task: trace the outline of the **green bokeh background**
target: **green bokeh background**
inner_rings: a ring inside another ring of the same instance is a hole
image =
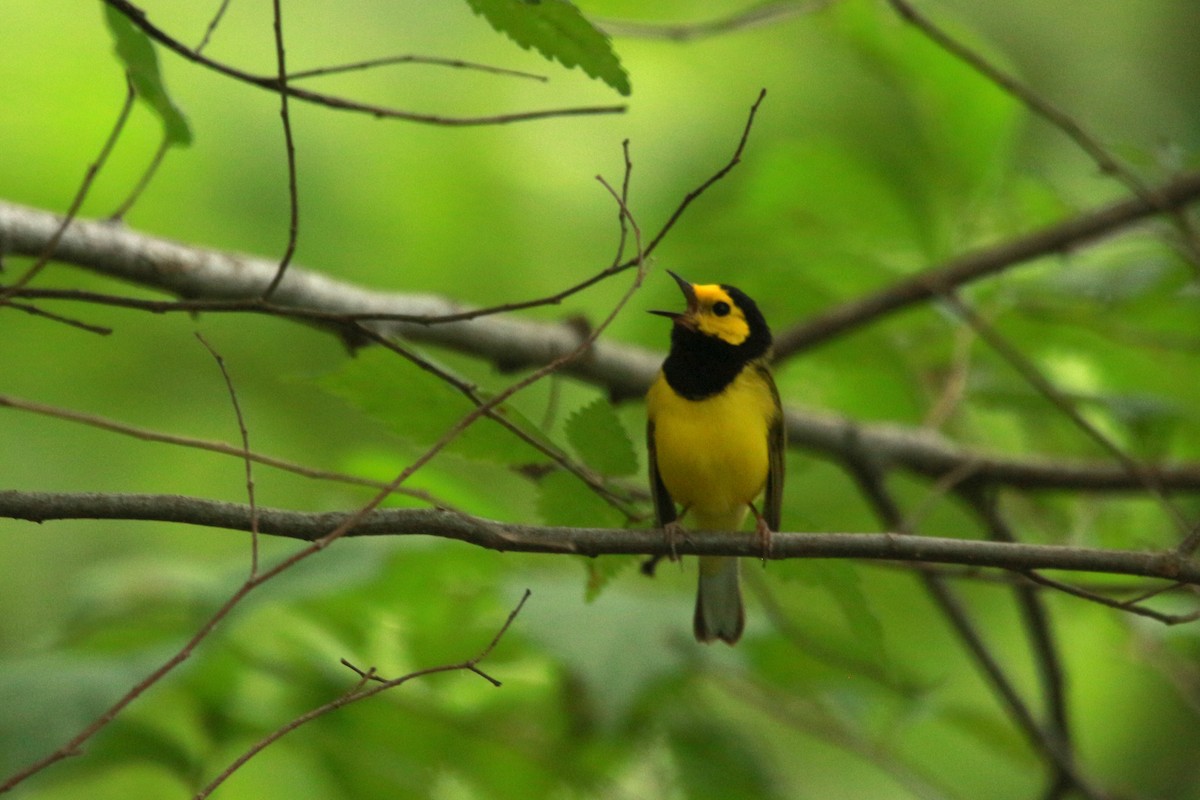
[[[668,568],[649,582],[623,561],[595,602],[585,601],[586,570],[573,559],[485,552],[456,543],[416,539],[342,542],[255,592],[182,667],[146,694],[86,750],[14,791],[16,798],[188,797],[259,737],[352,684],[340,657],[390,676],[471,657],[488,641],[527,586],[534,596],[485,667],[503,689],[464,672],[428,677],[294,731],[233,777],[218,795],[231,798],[1036,797],[1045,771],[909,572],[877,566],[788,562],[751,570],[749,634],[735,651],[690,641],[692,572]],[[678,302],[661,269],[737,285],[758,299],[777,330],[917,269],[1123,196],[1073,144],[905,25],[883,3],[845,0],[817,13],[687,44],[619,37],[613,43],[634,84],[626,113],[465,128],[429,127],[293,103],[301,219],[296,264],[380,290],[436,293],[477,305],[548,295],[607,266],[617,243],[616,206],[594,176],[620,181],[626,138],[634,161],[630,205],[644,231],[656,231],[684,196],[729,159],[758,90],[769,89],[741,165],[691,207],[656,255],[655,274],[605,336],[650,347],[665,346],[663,322],[640,312]],[[312,465],[389,479],[432,435],[403,432],[427,384],[399,361],[374,352],[353,360],[333,336],[258,316],[155,316],[96,307],[61,308],[115,332],[105,338],[8,310],[0,313],[0,392],[185,436],[236,442],[237,427],[218,368],[193,335],[197,330],[226,358],[256,450]],[[0,772],[7,773],[58,746],[179,646],[246,575],[249,542],[231,533],[143,522],[0,523]],[[1168,243],[1164,225],[1152,225],[1065,258],[1047,258],[971,288],[967,295],[1123,445],[1141,456],[1200,459],[1194,275]],[[1193,3],[980,3],[947,0],[921,8],[1072,115],[1151,183],[1195,163],[1200,137],[1200,7]],[[927,425],[950,374],[967,364],[964,398],[937,427],[988,452],[1102,459],[1101,453],[948,315],[929,307],[903,313],[786,363],[777,376],[786,402],[865,420]],[[1196,798],[1199,684],[1195,627],[1164,628],[1055,594],[1047,598],[1064,659],[1082,766],[1100,785],[1141,798]],[[549,75],[545,83],[419,65],[314,79],[314,88],[417,111],[463,116],[626,101],[603,85],[516,48],[461,3],[285,2],[288,63],[297,69],[406,52],[467,59]],[[97,3],[9,0],[0,45],[0,198],[62,212],[115,120],[125,84]],[[193,124],[194,145],[172,153],[126,221],[133,229],[206,247],[278,258],[287,240],[287,176],[276,97],[160,53],[168,87]],[[0,415],[0,489],[168,493],[244,501],[246,480],[239,460],[141,441],[6,408]],[[1124,547],[1165,547],[1175,540],[1159,505],[1133,497],[1006,496],[1008,517],[1028,540]],[[551,490],[512,471],[513,455],[484,449],[440,457],[411,482],[477,515],[536,523],[560,508]],[[872,531],[879,526],[840,469],[797,452],[791,455],[785,522],[788,530]],[[992,584],[957,583],[979,626],[1036,708],[1037,679],[1010,591]],[[122,201],[159,143],[159,121],[139,106],[81,212],[103,217]],[[274,70],[270,4],[234,3],[206,54],[259,73]],[[352,509],[367,492],[258,468],[258,503],[304,510]],[[565,419],[601,393],[563,379],[527,390],[513,404],[565,445]],[[892,484],[908,510],[927,506],[922,533],[979,536],[969,514],[919,481],[897,476]],[[629,282],[622,276],[525,318],[602,320]],[[214,9],[205,4],[147,3],[154,23],[195,44]],[[154,295],[57,264],[37,284]],[[739,9],[738,3],[655,3],[657,20],[709,19]],[[510,380],[463,356],[433,354],[490,389]],[[595,17],[645,17],[644,3],[583,2]],[[617,412],[640,449],[641,405],[631,401]],[[296,545],[264,540],[264,559],[285,557]],[[767,615],[762,593],[774,598],[788,626]],[[365,413],[395,397],[391,421]],[[4,276],[19,275],[28,259],[6,258]],[[619,523],[597,502],[596,524]]]

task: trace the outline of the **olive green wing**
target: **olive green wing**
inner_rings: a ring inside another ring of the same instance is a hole
[[[655,438],[655,426],[653,421],[648,421],[647,426],[647,439],[648,467],[651,493],[654,501],[656,524],[659,529],[676,520],[677,516],[675,503],[662,480],[657,464]]]
[[[769,370],[765,365],[758,365],[759,373],[770,389],[774,402],[775,414],[769,422],[768,435],[768,449],[769,465],[763,505],[763,516],[772,532],[781,532],[781,523],[786,447],[786,432],[781,403],[777,388]]]

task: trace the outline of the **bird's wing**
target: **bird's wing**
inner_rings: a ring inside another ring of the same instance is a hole
[[[647,425],[647,437],[648,467],[651,487],[654,503],[657,527],[661,528],[676,519],[676,509],[675,504],[663,482],[657,466],[656,450],[654,433],[655,427],[651,420]]]
[[[781,403],[777,388],[769,371],[765,366],[759,366],[762,376],[770,388],[775,404],[776,414],[769,423],[768,436],[768,446],[769,466],[764,501],[764,517],[771,531],[779,532],[781,528],[783,489],[785,469],[786,435]]]

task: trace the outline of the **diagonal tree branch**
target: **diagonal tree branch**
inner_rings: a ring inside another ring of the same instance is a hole
[[[777,533],[772,535],[772,558],[846,558],[969,565],[1023,571],[1045,569],[1132,575],[1200,585],[1200,561],[1181,558],[1173,551],[1151,552],[928,537],[894,533]],[[433,509],[387,509],[370,511],[309,513],[257,507],[259,533],[314,542],[343,527],[356,515],[360,517],[344,536],[426,535],[452,539],[503,552],[553,553],[592,556],[612,554],[667,555],[672,546],[659,531],[598,528],[572,528],[505,523],[455,512]],[[113,519],[170,522],[249,532],[252,517],[247,505],[173,495],[20,492],[0,490],[0,517],[37,522],[68,519]],[[762,557],[761,548],[754,536],[731,536],[726,532],[687,532],[676,546],[678,554]]]
[[[869,322],[936,297],[953,289],[1039,257],[1060,253],[1096,240],[1163,212],[1176,210],[1200,199],[1200,172],[1191,172],[1150,190],[1149,195],[1121,200],[1061,221],[1023,236],[970,252],[902,279],[873,293],[839,305],[782,332],[776,338],[776,358],[785,359],[856,329]]]
[[[987,644],[982,632],[969,615],[964,604],[941,575],[922,571],[920,578],[928,596],[948,623],[1017,727],[1023,731],[1032,746],[1041,753],[1053,769],[1052,786],[1054,791],[1063,786],[1074,788],[1090,800],[1100,800],[1104,796],[1078,772],[1070,740],[1065,734],[1065,715],[1063,729],[1057,728],[1058,717],[1053,718],[1051,726],[1045,727],[1038,722],[992,647]],[[861,451],[843,464],[857,483],[864,497],[884,526],[890,529],[910,532],[911,525],[886,483],[887,475],[869,453]],[[1041,611],[1040,599],[1031,594],[1028,600]]]

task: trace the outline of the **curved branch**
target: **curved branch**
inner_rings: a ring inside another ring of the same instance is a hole
[[[958,564],[1025,571],[1043,569],[1134,575],[1200,585],[1200,561],[1181,558],[1171,551],[1151,552],[940,538],[891,533],[773,533],[771,558],[849,558]],[[672,551],[689,555],[763,556],[757,537],[719,532],[687,532],[679,543],[668,542],[661,531],[590,528],[568,528],[505,523],[454,512],[431,509],[377,509],[363,515],[345,536],[426,535],[454,539],[492,550],[593,556],[614,554],[667,555]],[[243,531],[251,530],[251,509],[246,505],[173,495],[18,492],[0,490],[0,516],[35,522],[66,519],[113,519],[172,522]],[[348,512],[309,513],[257,507],[258,533],[315,542],[346,523],[355,514]]]
[[[441,296],[375,291],[292,265],[268,304],[256,301],[277,271],[277,262],[246,255],[207,250],[143,234],[112,223],[73,219],[53,252],[54,259],[195,301],[157,301],[66,290],[22,289],[14,297],[79,301],[138,309],[157,313],[206,311],[273,314],[303,321],[344,334],[347,319],[371,319],[365,324],[380,334],[450,348],[489,361],[504,371],[543,365],[572,351],[583,335],[578,325],[545,323],[495,316],[439,325],[424,324],[416,320],[461,313],[469,307]],[[786,412],[789,444],[843,461],[860,446],[887,464],[933,478],[954,475],[965,481],[1022,488],[1085,491],[1139,491],[1143,486],[1119,465],[1059,460],[999,457],[975,452],[934,432],[891,424],[859,424],[844,416],[791,407]],[[662,361],[663,353],[611,341],[596,341],[585,356],[565,366],[562,372],[605,389],[615,400],[642,396]],[[58,215],[0,201],[0,244],[8,254],[36,256],[44,252],[62,222]],[[1200,491],[1200,463],[1183,463],[1147,468],[1165,490]],[[1193,179],[1200,192],[1200,172]]]
[[[622,113],[626,110],[625,105],[566,108],[478,117],[450,117],[418,113],[363,103],[338,96],[323,94],[287,84],[277,76],[255,75],[207,57],[172,37],[149,21],[144,10],[125,0],[103,0],[110,6],[121,13],[150,38],[189,61],[203,66],[233,79],[307,102],[335,109],[365,113],[378,118],[402,119],[407,121],[447,126],[471,126],[510,123],[553,117]]]

